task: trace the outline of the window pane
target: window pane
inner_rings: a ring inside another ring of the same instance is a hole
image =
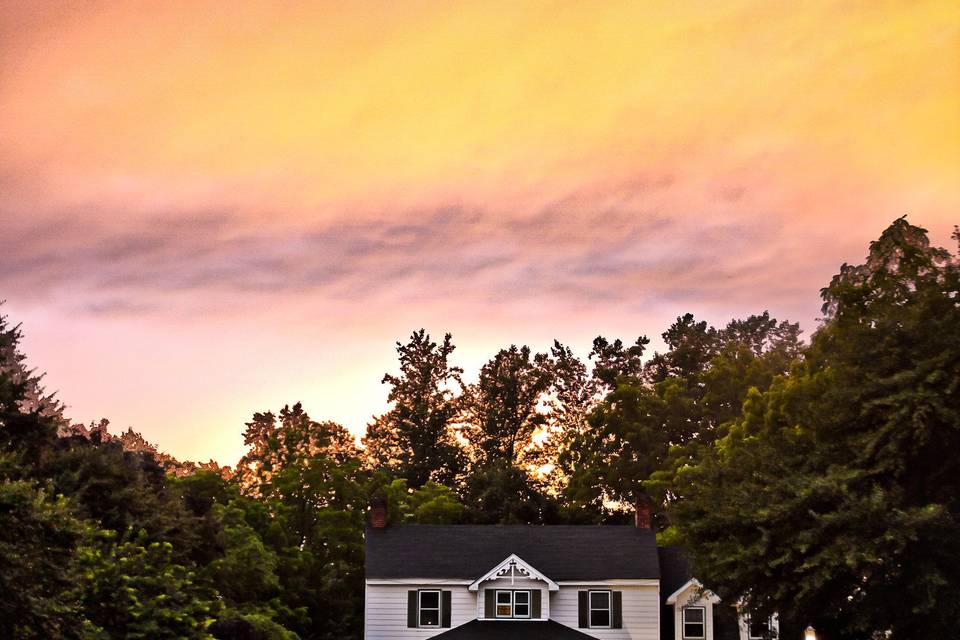
[[[507,591],[498,591],[496,594],[496,599],[498,604],[505,604],[509,605],[511,602],[511,592]]]
[[[685,610],[685,615],[684,620],[687,622],[704,622],[704,610],[701,608],[689,608]]]
[[[590,627],[610,627],[610,614],[609,610],[591,610],[590,615]]]
[[[507,617],[511,616],[511,605],[507,604],[497,604],[496,615],[502,617]]]
[[[420,626],[439,626],[439,610],[426,610],[422,609],[420,613]]]
[[[704,623],[684,623],[684,638],[704,638]]]
[[[590,607],[604,609],[609,608],[609,592],[590,592]]]
[[[528,604],[529,600],[530,593],[526,591],[518,591],[514,593],[514,600],[515,604]]]
[[[769,628],[767,621],[760,621],[754,622],[751,617],[749,626],[750,630],[750,638],[765,638]]]
[[[516,604],[514,608],[514,617],[529,617],[529,605],[525,604]]]
[[[420,593],[420,606],[423,608],[439,608],[439,593],[434,591],[425,591]]]

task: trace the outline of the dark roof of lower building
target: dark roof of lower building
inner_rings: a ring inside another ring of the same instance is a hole
[[[553,580],[659,579],[660,572],[654,532],[630,526],[582,525],[532,526],[528,525],[396,525],[380,529],[367,528],[365,576],[373,579],[422,578],[477,579],[513,553]]]
[[[507,621],[473,620],[434,637],[444,640],[595,640],[594,637],[551,620],[547,621]]]
[[[673,547],[662,547],[658,548],[660,569],[660,586],[661,602],[665,603],[666,599],[678,589],[684,585],[693,577],[688,556],[684,548],[673,545]]]

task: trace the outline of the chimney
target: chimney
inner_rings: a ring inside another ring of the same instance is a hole
[[[639,529],[652,530],[652,500],[648,495],[641,493],[637,495],[635,503],[635,526]]]
[[[379,497],[373,497],[370,503],[370,526],[375,529],[385,529],[387,525],[387,502],[385,498]]]

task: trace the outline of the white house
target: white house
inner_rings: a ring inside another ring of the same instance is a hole
[[[758,625],[738,622],[735,611],[693,579],[681,549],[658,548],[647,511],[638,510],[636,526],[420,525],[388,525],[383,502],[373,505],[371,524],[366,533],[365,640],[439,639],[446,640],[504,639],[547,640],[750,640]]]

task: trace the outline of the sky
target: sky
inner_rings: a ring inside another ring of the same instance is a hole
[[[676,316],[690,312],[715,324],[765,310],[815,330],[820,290],[843,262],[861,262],[870,240],[904,213],[944,247],[960,217],[960,2],[926,1],[454,2],[66,1],[0,0],[0,296],[3,313],[25,326],[24,350],[79,423],[107,417],[115,430],[130,427],[178,458],[234,463],[243,452],[242,431],[251,414],[301,400],[314,418],[338,420],[356,433],[387,406],[382,374],[395,369],[394,343],[418,328],[454,334],[455,360],[472,374],[501,347],[523,342],[544,351],[556,337],[585,357],[593,336],[657,338]]]

